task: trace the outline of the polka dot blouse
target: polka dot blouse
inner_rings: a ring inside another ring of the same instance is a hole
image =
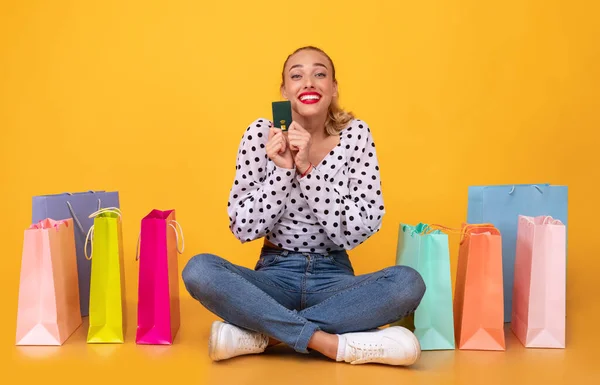
[[[349,250],[362,243],[380,229],[385,210],[383,200],[378,162],[374,142],[368,124],[356,119],[350,122],[340,133],[340,143],[304,177],[294,169],[287,169],[276,166],[267,156],[266,149],[270,123],[269,119],[258,119],[249,126],[242,137],[237,156],[235,180],[230,191],[228,210],[231,232],[243,243],[265,237],[271,242],[284,249],[301,252],[325,253],[336,250]]]

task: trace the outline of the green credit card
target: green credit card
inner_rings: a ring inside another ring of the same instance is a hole
[[[281,128],[282,131],[287,131],[292,122],[292,114],[291,105],[290,101],[278,101],[272,103],[273,121],[273,126]]]

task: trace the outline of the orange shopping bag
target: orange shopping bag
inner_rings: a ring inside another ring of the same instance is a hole
[[[57,221],[48,218],[30,226],[25,232],[24,236],[18,302],[16,337],[16,345],[62,345],[82,323],[79,293],[75,240],[72,219]]]
[[[468,224],[463,226],[459,252],[454,302],[455,336],[459,349],[472,350],[505,350],[502,257],[502,249],[500,231],[491,224]]]

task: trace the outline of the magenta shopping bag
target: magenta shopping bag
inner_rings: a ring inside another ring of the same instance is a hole
[[[138,314],[136,340],[136,344],[172,344],[180,325],[180,315],[178,269],[178,255],[184,251],[183,233],[179,224],[176,220],[175,210],[162,211],[153,209],[141,222],[141,229],[139,243]],[[179,238],[181,238],[182,245],[179,249]]]

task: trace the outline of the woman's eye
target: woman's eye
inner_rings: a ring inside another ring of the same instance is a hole
[[[324,73],[318,73],[314,76],[321,77],[326,77],[326,74]]]
[[[295,74],[291,75],[291,77],[292,79],[296,79],[300,78],[300,75],[298,74]]]

